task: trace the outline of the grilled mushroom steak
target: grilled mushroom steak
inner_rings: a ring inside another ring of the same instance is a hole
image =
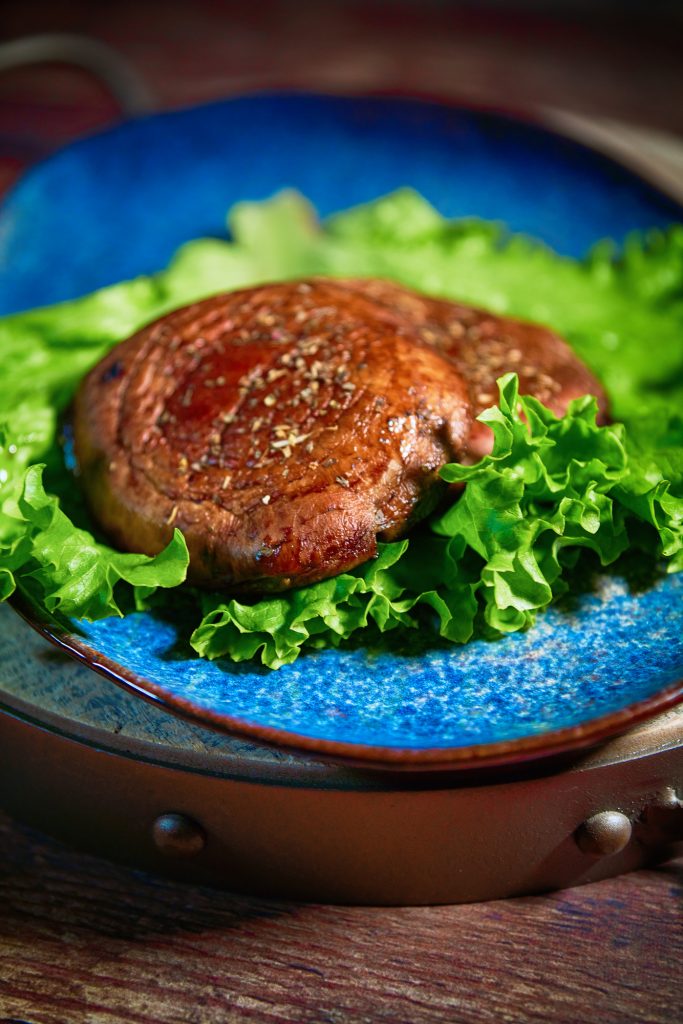
[[[76,397],[73,417],[75,452],[86,495],[96,520],[120,548],[155,554],[167,543],[175,526],[183,530],[190,553],[190,580],[203,585],[255,591],[278,590],[326,578],[364,562],[376,552],[377,538],[393,539],[433,506],[441,490],[437,467],[462,456],[471,425],[468,392],[456,364],[422,340],[414,318],[344,284],[318,279],[307,282],[275,284],[213,297],[164,316],[113,349],[85,378]]]
[[[497,378],[508,372],[517,372],[521,394],[535,396],[558,416],[564,415],[570,400],[586,394],[596,395],[602,423],[607,416],[607,399],[599,382],[558,335],[538,324],[498,316],[482,310],[444,300],[431,298],[384,280],[348,280],[347,285],[380,302],[413,325],[422,339],[452,359],[468,385],[473,417],[498,401]],[[478,459],[490,452],[493,440],[491,429],[473,419],[467,445],[469,458]]]

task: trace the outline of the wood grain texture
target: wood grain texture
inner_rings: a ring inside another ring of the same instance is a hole
[[[657,868],[553,895],[456,907],[380,909],[309,906],[250,899],[196,887],[181,886],[71,852],[0,817],[0,1023],[17,1020],[38,1024],[212,1024],[237,1021],[309,1024],[358,1022],[491,1024],[533,1022],[559,1024],[670,1024],[679,1019],[681,1001],[679,964],[683,949],[683,860],[671,861]]]

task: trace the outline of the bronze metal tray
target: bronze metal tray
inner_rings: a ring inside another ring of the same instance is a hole
[[[10,814],[70,844],[105,857],[186,880],[257,893],[306,900],[362,904],[431,904],[483,900],[581,884],[633,869],[674,853],[682,833],[683,710],[681,706],[587,752],[489,770],[401,774],[341,767],[234,739],[182,721],[118,688],[62,654],[38,636],[8,607],[0,608],[0,631],[4,641],[0,695],[0,803]]]

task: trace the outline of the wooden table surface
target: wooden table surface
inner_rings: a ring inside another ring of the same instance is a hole
[[[604,1024],[673,1024],[683,1018],[679,965],[683,948],[683,860],[557,894],[457,907],[387,909],[304,906],[252,899],[168,882],[75,853],[0,816],[0,1023],[61,1024],[212,1024],[216,1022],[457,1022],[600,1022]],[[599,14],[517,14],[444,4],[335,3],[291,5],[278,0],[252,5],[168,2],[163,5],[128,3],[96,5],[74,0],[65,4],[4,2],[0,33],[6,40],[34,31],[86,32],[115,46],[143,76],[159,106],[179,105],[274,82],[330,88],[397,88],[436,92],[479,102],[523,108],[551,105],[584,115],[620,118],[682,134],[683,73],[675,5],[660,4],[673,20],[651,18],[636,4],[623,19],[611,3]],[[116,104],[86,74],[52,65],[0,75],[0,191],[30,162],[78,134],[109,123],[116,116]]]
[[[472,905],[423,908],[345,908],[264,901],[171,883],[69,851],[0,818],[0,1022],[25,1021],[31,1024],[207,1024],[237,1021],[342,1024],[353,1022],[500,1024],[507,1022],[631,1024],[674,1024],[681,1019],[680,961],[683,954],[683,858],[629,875],[550,895]]]

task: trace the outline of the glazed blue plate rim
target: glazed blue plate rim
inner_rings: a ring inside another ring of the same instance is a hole
[[[657,182],[653,181],[641,167],[632,166],[595,145],[545,122],[541,111],[503,109],[492,104],[473,101],[466,103],[428,91],[372,90],[309,90],[305,88],[287,88],[267,87],[200,103],[176,106],[156,111],[145,112],[113,123],[79,136],[30,164],[4,192],[0,200],[0,216],[22,190],[25,183],[60,155],[125,130],[128,125],[171,119],[196,112],[223,108],[238,102],[266,99],[284,101],[301,99],[328,100],[356,103],[369,100],[399,105],[409,105],[442,108],[496,122],[524,128],[555,140],[585,154],[591,159],[636,180],[655,197],[669,205],[679,218],[683,215],[683,203]]]
[[[486,104],[466,104],[429,94],[405,94],[399,91],[324,91],[266,88],[204,103],[155,112],[124,120],[77,139],[30,166],[0,200],[0,278],[10,275],[10,289],[21,291],[21,279],[28,277],[29,286],[36,284],[23,267],[13,268],[17,260],[21,261],[21,246],[12,248],[13,220],[26,214],[24,205],[41,173],[56,166],[63,172],[62,157],[89,150],[93,147],[149,125],[168,123],[180,127],[196,115],[206,116],[252,106],[257,112],[268,104],[278,103],[286,112],[289,107],[303,108],[307,104],[326,105],[349,114],[364,106],[372,110],[375,117],[399,110],[414,113],[420,111],[433,120],[433,131],[444,128],[447,117],[460,118],[465,132],[472,126],[483,136],[488,131],[513,131],[524,137],[530,153],[536,143],[545,150],[544,157],[554,159],[553,144],[562,150],[562,157],[580,164],[583,172],[596,172],[604,178],[612,177],[616,185],[636,185],[652,210],[657,208],[657,221],[652,227],[678,222],[683,218],[683,205],[639,168],[635,168],[592,145],[545,123],[540,113],[500,111]],[[139,274],[152,274],[165,264],[182,243],[202,235],[212,235],[218,226],[195,225],[193,232],[174,239],[172,246],[161,259],[133,270],[125,266],[102,279],[90,280],[75,292],[51,294],[49,283],[47,297],[35,300],[30,287],[31,300],[27,303],[6,302],[0,279],[0,315],[63,301]],[[581,256],[588,251],[585,236],[580,247],[573,244],[568,248],[553,238],[544,238],[542,229],[536,223],[531,227],[511,224],[512,231],[540,238],[562,255]],[[443,211],[447,216],[482,217],[510,224],[509,213],[501,215],[485,210]],[[334,203],[329,209],[324,201],[321,208],[324,216],[376,197],[379,192]],[[245,195],[234,196],[228,203],[239,198],[257,199],[273,192],[250,191],[251,181]],[[604,237],[613,237],[614,232],[601,233],[599,227],[590,244]],[[625,237],[623,231],[616,244],[621,245]],[[222,217],[219,229],[224,236],[224,221]],[[38,288],[45,288],[43,273]],[[349,116],[346,127],[354,121]]]
[[[364,768],[414,770],[441,770],[497,767],[543,757],[558,756],[601,742],[670,709],[683,702],[683,678],[653,694],[617,710],[585,721],[577,725],[497,742],[438,748],[386,746],[326,739],[307,735],[274,726],[259,725],[240,717],[215,713],[188,700],[173,694],[150,679],[139,676],[43,615],[20,594],[16,593],[8,600],[14,610],[35,630],[55,647],[130,693],[199,725],[260,744]]]
[[[62,649],[131,692],[203,725],[263,743],[373,767],[426,768],[491,765],[561,752],[589,744],[624,729],[677,703],[683,698],[683,679],[653,694],[610,713],[570,726],[515,739],[453,747],[387,746],[314,737],[275,726],[257,724],[244,717],[214,712],[168,691],[151,680],[133,672],[68,631],[60,629],[15,601],[15,607],[41,633]],[[446,108],[455,113],[525,133],[556,140],[571,151],[585,154],[587,160],[637,184],[675,219],[683,219],[683,210],[677,202],[640,173],[596,149],[543,124],[533,117],[518,116],[483,108],[441,102],[432,97],[389,95],[383,93],[366,95],[314,94],[301,90],[284,92],[269,90],[175,111],[168,111],[135,119],[135,125],[177,117],[190,117],[197,112],[222,109],[239,102],[304,100],[342,102],[356,105],[367,101],[399,106]],[[64,152],[82,148],[127,130],[128,121],[71,144]],[[21,191],[24,182],[31,179],[55,159],[54,154],[32,168],[8,194],[0,210],[4,211]],[[340,201],[339,207],[351,205]]]

